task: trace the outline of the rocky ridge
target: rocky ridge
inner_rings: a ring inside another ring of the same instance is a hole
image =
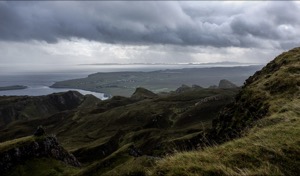
[[[68,91],[68,92],[49,94],[51,95],[33,97],[25,96],[4,96],[0,97],[0,128],[16,120],[25,120],[39,118],[44,118],[59,112],[76,108],[82,104],[88,97],[83,95],[76,91]]]
[[[44,157],[51,158],[62,161],[67,164],[77,167],[80,167],[81,165],[77,159],[73,155],[69,153],[62,147],[54,136],[49,136],[33,137],[32,136],[28,137],[22,138],[18,140],[25,140],[16,144],[12,147],[7,148],[0,152],[0,172],[2,173],[12,168],[17,165],[25,162],[28,160],[35,158],[40,158]],[[1,145],[0,148],[1,150]]]

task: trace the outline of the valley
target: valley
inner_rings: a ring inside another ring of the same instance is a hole
[[[299,99],[300,93],[300,47],[283,53],[247,79],[241,88],[236,86],[225,78],[219,79],[219,85],[204,88],[196,83],[176,87],[173,91],[155,92],[132,84],[131,89],[135,88],[130,96],[124,96],[116,95],[107,100],[100,100],[90,94],[84,96],[77,92],[73,91],[37,97],[31,97],[5,96],[0,98],[0,123],[0,154],[7,157],[0,161],[4,175],[66,175],[75,175],[79,176],[92,175],[295,175],[299,173],[300,115]],[[101,77],[105,73],[98,73],[87,78],[57,83],[66,86],[85,81],[89,83],[87,89],[92,87],[92,80]],[[39,125],[47,132],[41,136],[32,136]],[[31,150],[24,150],[36,143],[40,146],[36,154],[32,154]],[[58,155],[48,154],[44,146],[51,146]],[[80,165],[71,165],[68,161],[74,157],[79,161]],[[166,71],[161,72],[155,78],[165,78]],[[146,73],[139,73],[142,77],[136,75],[135,80],[145,77]],[[171,85],[175,78],[171,76],[170,82],[165,80],[166,84]],[[125,73],[131,76],[135,73]],[[58,145],[64,148],[58,150]],[[115,73],[119,76],[124,73]],[[62,158],[56,156],[66,156]]]

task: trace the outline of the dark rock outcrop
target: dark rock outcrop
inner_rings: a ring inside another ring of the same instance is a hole
[[[175,91],[176,93],[180,93],[191,90],[192,88],[184,84],[182,84],[181,87],[177,88]]]
[[[45,131],[42,126],[38,126],[37,130],[34,132],[34,136],[38,136],[36,137],[41,136],[45,135]]]
[[[30,142],[30,141],[24,144],[19,146],[13,147],[7,150],[0,153],[0,173],[3,173],[11,169],[15,166],[19,164],[21,164],[27,161],[28,160],[35,158],[40,158],[44,157],[51,158],[62,161],[67,164],[77,167],[81,166],[81,165],[77,159],[71,154],[66,151],[62,146],[60,146],[56,138],[48,136],[43,138],[38,138],[33,141]]]
[[[237,88],[237,86],[231,82],[227,80],[223,79],[221,80],[220,80],[218,88],[223,89]]]
[[[85,99],[83,95],[76,91],[68,91],[68,92],[49,94],[51,95],[33,97],[25,96],[6,96],[0,97],[0,127],[8,124],[13,121],[18,120],[25,120],[39,118],[44,118],[59,112],[73,109],[79,106]]]
[[[131,97],[133,99],[139,99],[137,100],[144,99],[151,99],[157,97],[157,94],[154,93],[149,90],[148,90],[144,88],[141,87],[137,88]]]
[[[133,145],[131,145],[128,150],[128,154],[131,156],[135,157],[139,157],[143,155],[141,151]]]
[[[175,93],[179,94],[182,93],[189,91],[197,90],[202,89],[204,88],[198,85],[195,85],[195,84],[190,87],[190,86],[183,84],[182,83],[181,87],[177,88],[175,91]]]

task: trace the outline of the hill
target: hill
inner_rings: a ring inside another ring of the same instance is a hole
[[[0,137],[4,140],[10,140],[21,136],[15,133],[16,129],[22,128],[22,136],[31,135],[37,125],[42,125],[48,133],[55,134],[58,140],[65,149],[71,153],[82,163],[82,167],[78,168],[47,158],[31,158],[23,162],[17,163],[13,169],[7,171],[4,175],[17,175],[20,170],[38,175],[45,174],[62,175],[67,173],[80,176],[89,175],[298,175],[300,162],[300,119],[300,90],[300,48],[296,48],[278,56],[261,70],[248,78],[242,88],[221,89],[217,88],[210,89],[197,86],[190,87],[184,86],[177,91],[161,94],[156,94],[140,87],[132,97],[115,96],[108,100],[97,102],[90,101],[81,104],[73,109],[58,112],[46,117],[12,121],[0,130]],[[11,147],[12,142],[8,141],[4,143],[6,147]],[[41,163],[42,167],[32,167],[37,163]]]
[[[218,119],[214,121],[213,127],[206,137],[215,142],[222,143],[229,140],[230,141],[223,144],[211,147],[206,147],[202,150],[198,151],[177,153],[177,154],[167,157],[157,163],[154,169],[147,174],[154,175],[249,175],[296,175],[300,172],[299,168],[300,162],[300,111],[299,102],[300,93],[299,89],[300,83],[300,48],[295,48],[278,56],[261,70],[257,72],[247,80],[241,91],[236,97],[234,103],[226,107],[220,114]],[[235,140],[230,140],[237,137],[242,137]]]
[[[38,118],[43,118],[61,111],[73,109],[79,106],[85,99],[85,97],[79,93],[75,91],[69,91],[69,92],[50,94],[52,95],[34,97],[24,96],[4,96],[0,97],[0,126],[5,125],[15,120],[20,120]]]
[[[164,92],[168,92],[176,90],[181,84],[190,85],[198,85],[205,87],[216,84],[222,79],[226,79],[231,81],[238,85],[242,85],[245,79],[246,79],[256,71],[260,69],[263,66],[257,65],[255,66],[247,66],[225,67],[198,68],[171,69],[146,72],[116,72],[98,73],[92,74],[85,78],[69,80],[57,82],[50,87],[57,88],[72,88],[104,93],[114,96],[124,96],[128,97],[132,95],[137,87],[143,87],[155,93]]]
[[[193,89],[180,93],[176,92],[162,95],[157,95],[143,88],[138,88],[131,98],[116,96],[108,100],[97,102],[95,106],[88,105],[86,100],[77,107],[73,109],[58,112],[47,117],[13,121],[0,130],[0,139],[3,141],[25,136],[31,135],[37,126],[42,125],[49,134],[55,134],[57,138],[66,149],[75,155],[75,156],[84,166],[78,174],[89,175],[93,173],[97,174],[106,172],[124,163],[130,162],[138,156],[145,158],[152,158],[164,156],[167,153],[172,152],[175,146],[196,135],[211,125],[212,120],[221,108],[233,101],[233,96],[237,94],[238,89],[204,89],[200,87],[194,87]]]

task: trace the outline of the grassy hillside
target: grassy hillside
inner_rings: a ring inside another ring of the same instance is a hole
[[[300,171],[300,104],[300,48],[296,48],[288,52],[281,54],[260,71],[248,79],[243,89],[238,95],[234,104],[226,108],[220,116],[214,127],[220,137],[231,137],[242,136],[241,138],[230,141],[218,146],[206,147],[203,151],[183,152],[167,157],[157,162],[154,168],[147,172],[150,175],[234,175],[297,175]]]
[[[134,94],[129,98],[117,96],[105,101],[96,102],[84,100],[77,108],[60,112],[45,118],[41,118],[15,121],[9,124],[1,130],[0,140],[8,140],[20,136],[24,136],[31,135],[37,126],[42,125],[48,133],[55,134],[63,146],[74,154],[83,165],[83,168],[77,173],[80,175],[87,175],[104,173],[108,174],[115,169],[126,163],[135,162],[136,153],[139,152],[143,159],[142,163],[152,162],[152,158],[160,157],[167,153],[172,152],[178,143],[181,144],[186,140],[200,133],[211,125],[212,119],[216,117],[220,109],[231,102],[239,89],[204,89],[199,87],[180,93],[175,92],[162,95],[157,95],[143,88],[138,88]],[[26,170],[28,166],[28,162],[38,162],[38,160],[27,161],[25,165],[20,166],[20,170]],[[65,168],[75,174],[78,170],[70,168]]]
[[[299,164],[300,166],[300,118],[300,100],[295,100],[284,105],[288,110],[282,113],[276,113],[256,122],[254,126],[251,130],[247,131],[244,137],[223,144],[215,147],[207,147],[202,151],[182,152],[165,158],[157,162],[154,169],[151,168],[148,174],[151,175],[231,175],[297,175],[300,171]]]
[[[27,96],[0,96],[0,130],[4,126],[8,124],[17,120],[24,120],[40,118],[44,118],[59,112],[67,110],[75,109],[84,102],[89,99],[93,99],[88,96],[84,96],[79,93],[75,91],[68,91],[68,92],[49,94],[51,95],[31,97]]]
[[[0,139],[12,139],[18,135],[17,129],[22,129],[22,135],[26,136],[32,134],[37,125],[43,125],[47,132],[55,134],[63,146],[74,155],[82,164],[82,168],[72,168],[56,160],[37,158],[33,158],[24,163],[18,165],[8,174],[33,173],[37,175],[76,175],[80,176],[91,175],[245,175],[297,175],[300,171],[300,89],[300,47],[280,55],[248,79],[242,88],[226,89],[205,89],[200,87],[186,88],[171,93],[157,94],[142,88],[137,89],[134,95],[128,98],[117,96],[105,101],[96,102],[91,99],[74,109],[63,111],[44,118],[19,120],[9,124],[4,128],[0,129]],[[23,143],[9,141],[0,146],[12,146]],[[33,167],[33,165],[40,165],[40,167]],[[25,139],[31,141],[30,137]]]

